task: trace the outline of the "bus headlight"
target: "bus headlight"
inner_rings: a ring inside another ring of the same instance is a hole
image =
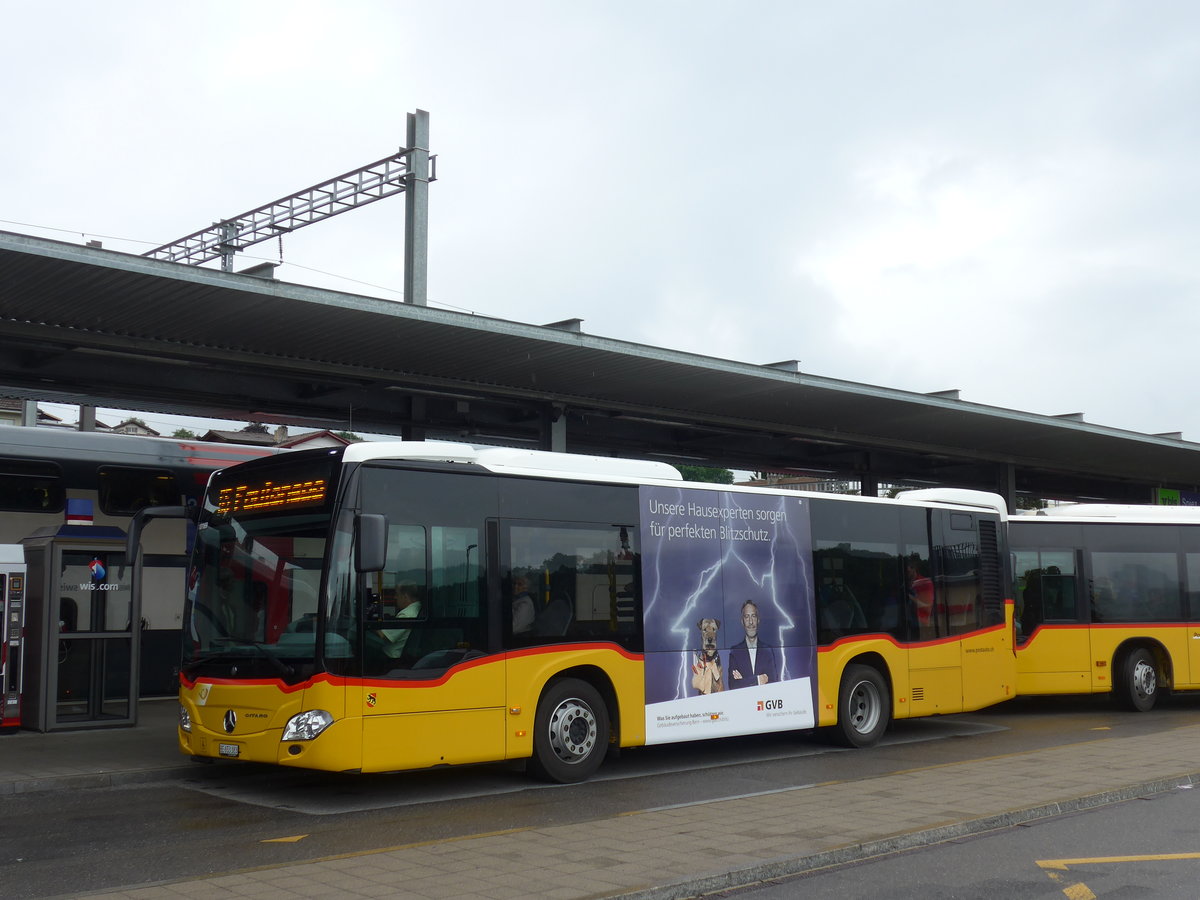
[[[308,741],[314,739],[333,723],[333,717],[328,711],[316,709],[303,712],[292,717],[285,727],[281,741]]]
[[[190,733],[192,729],[191,724],[190,712],[186,706],[180,703],[179,708],[179,727],[183,732]]]

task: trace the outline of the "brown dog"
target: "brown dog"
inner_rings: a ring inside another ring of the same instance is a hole
[[[723,675],[718,649],[717,639],[720,623],[719,619],[705,617],[699,620],[697,626],[700,631],[702,648],[691,668],[693,672],[692,686],[702,695],[725,691]]]

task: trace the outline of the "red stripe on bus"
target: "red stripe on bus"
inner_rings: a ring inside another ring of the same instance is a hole
[[[533,656],[554,653],[572,653],[584,650],[605,650],[615,652],[634,662],[644,661],[643,654],[629,651],[615,644],[604,642],[597,643],[553,645],[493,654],[458,663],[436,677],[428,679],[362,677],[358,676],[339,676],[328,673],[321,673],[294,685],[289,685],[278,679],[234,679],[201,677],[192,682],[180,673],[180,683],[184,688],[193,689],[197,684],[273,686],[287,695],[322,682],[337,686],[350,687],[432,688],[445,684],[455,675],[478,666],[500,662],[507,658]]]
[[[986,628],[927,641],[909,642],[900,642],[894,636],[882,632],[858,634],[840,638],[832,644],[826,645],[819,645],[817,649],[819,653],[825,653],[844,645],[869,640],[886,640],[899,649],[913,649],[961,642],[969,638],[990,634],[1008,628],[1003,622]]]

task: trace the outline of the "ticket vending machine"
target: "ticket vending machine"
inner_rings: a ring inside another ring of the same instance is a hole
[[[26,593],[25,689],[23,695],[22,727],[43,732],[136,724],[140,625],[140,610],[131,587],[132,573],[125,565],[125,533],[118,528],[72,523],[41,529],[23,541],[27,566]]]
[[[0,545],[0,611],[3,615],[0,626],[0,724],[0,733],[16,732],[21,723],[21,695],[23,688],[23,676],[22,645],[24,637],[26,570],[24,551],[20,545]]]

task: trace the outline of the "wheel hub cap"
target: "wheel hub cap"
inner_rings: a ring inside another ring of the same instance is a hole
[[[561,760],[568,763],[575,763],[585,758],[592,751],[597,739],[597,722],[591,709],[579,700],[567,700],[554,711],[549,723],[550,743],[555,755]]]
[[[1139,662],[1135,668],[1134,675],[1134,686],[1138,693],[1144,696],[1150,696],[1156,691],[1156,674],[1154,668],[1144,662]]]

